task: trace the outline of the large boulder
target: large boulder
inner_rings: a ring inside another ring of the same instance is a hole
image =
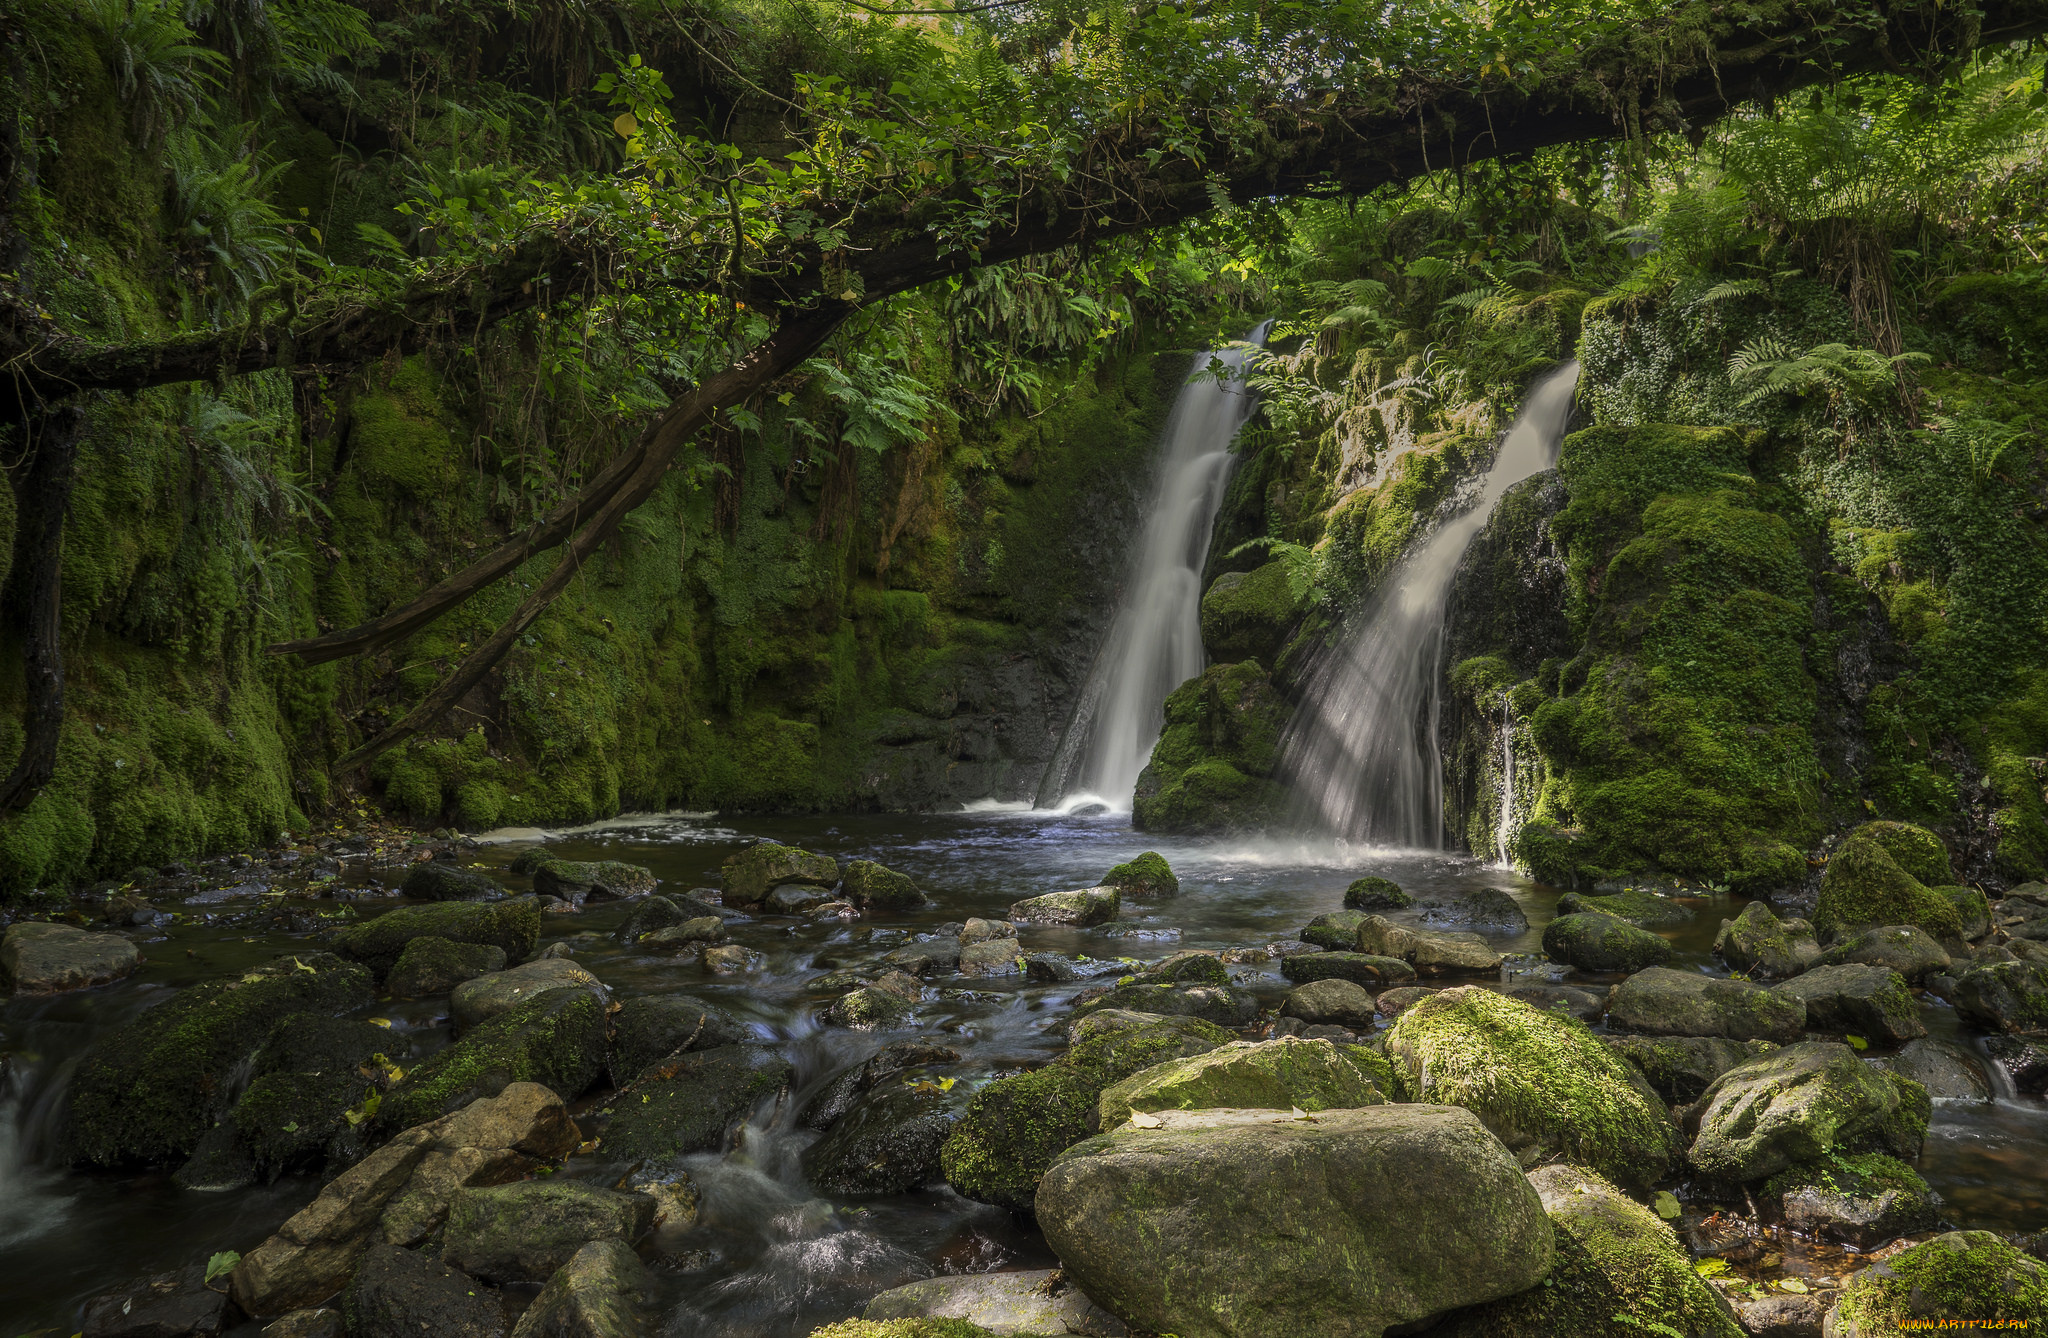
[[[83,989],[123,979],[134,972],[143,960],[137,945],[116,933],[90,933],[69,925],[25,920],[9,927],[0,941],[0,977],[17,995],[44,995]]]
[[[1298,1019],[1308,1025],[1334,1025],[1357,1030],[1369,1030],[1378,1023],[1374,996],[1358,983],[1340,978],[1311,980],[1288,993],[1279,1010],[1279,1016]]]
[[[1608,894],[1568,892],[1559,898],[1557,914],[1595,913],[1607,914],[1645,928],[1670,927],[1690,922],[1694,916],[1692,909],[1679,902],[1639,888]]]
[[[1782,979],[1794,976],[1814,964],[1821,952],[1812,924],[1801,918],[1779,919],[1763,901],[1752,901],[1732,920],[1723,920],[1712,949],[1733,971],[1758,979]]]
[[[572,1100],[590,1086],[602,1073],[605,1051],[605,1009],[588,990],[572,987],[546,991],[479,1025],[450,1046],[419,1063],[381,1099],[380,1117],[387,1126],[403,1127],[423,1123],[505,1090],[511,1083],[536,1082]]]
[[[612,1239],[629,1245],[652,1227],[656,1201],[647,1195],[621,1192],[558,1176],[497,1186],[461,1190],[452,1198],[446,1220],[442,1261],[471,1275],[493,1282],[542,1282],[567,1263],[587,1242]]]
[[[939,1155],[967,1098],[965,1090],[922,1074],[898,1074],[870,1084],[832,1124],[826,1136],[804,1150],[800,1160],[807,1180],[822,1192],[851,1196],[901,1193],[944,1183]]]
[[[503,1302],[495,1290],[423,1253],[379,1242],[368,1247],[359,1262],[352,1280],[341,1296],[339,1309],[350,1338],[444,1338],[500,1338],[503,1333]]]
[[[924,1042],[902,1041],[884,1047],[865,1060],[841,1070],[824,1089],[807,1102],[797,1117],[799,1126],[824,1132],[854,1108],[863,1093],[892,1080],[917,1081],[928,1079],[931,1074],[915,1072],[957,1063],[961,1057],[958,1051]]]
[[[1725,1304],[1696,1274],[1690,1255],[1667,1224],[1599,1176],[1578,1167],[1548,1164],[1529,1173],[1555,1231],[1556,1261],[1541,1286],[1455,1314],[1430,1330],[1432,1338],[1641,1338],[1646,1333],[1679,1334],[1694,1338],[1743,1338],[1744,1332]]]
[[[1353,881],[1347,888],[1342,903],[1345,908],[1369,912],[1404,909],[1413,906],[1415,899],[1391,880],[1375,876],[1366,876]]]
[[[334,946],[341,955],[366,964],[381,978],[389,972],[412,940],[430,935],[460,943],[489,945],[502,949],[508,962],[521,962],[532,954],[540,933],[540,912],[537,898],[519,897],[491,903],[451,902],[397,908],[340,932]]]
[[[1960,937],[1963,925],[1955,904],[1920,881],[1896,860],[1892,846],[1908,853],[1908,862],[1926,871],[1932,867],[1931,859],[1915,857],[1906,847],[1919,844],[1891,839],[1897,832],[1872,832],[1877,828],[1903,828],[1906,824],[1867,824],[1845,839],[1829,860],[1823,873],[1814,918],[1815,928],[1827,935],[1867,926],[1913,925],[1940,939]],[[1942,881],[1947,881],[1944,855]],[[1932,838],[1918,828],[1909,830]]]
[[[609,1117],[600,1139],[606,1157],[620,1161],[669,1158],[718,1147],[728,1130],[764,1099],[786,1088],[793,1071],[791,1064],[769,1046],[739,1043],[681,1054],[652,1065],[610,1099],[604,1111]]]
[[[363,1099],[366,1086],[361,1070],[392,1043],[390,1032],[369,1023],[303,1012],[280,1021],[252,1062],[249,1082],[227,1118],[206,1136],[187,1169],[179,1171],[179,1182],[194,1188],[210,1187],[206,1171],[211,1161],[207,1144],[230,1135],[256,1171],[268,1180],[290,1170],[332,1162],[345,1165],[367,1152],[365,1132],[346,1116]]]
[[[1882,1061],[1896,1073],[1919,1083],[1926,1089],[1931,1099],[1989,1100],[1994,1093],[1980,1059],[1970,1048],[1952,1041],[1924,1038],[1909,1042],[1897,1054]]]
[[[1179,890],[1179,880],[1163,857],[1156,852],[1146,851],[1126,862],[1114,866],[1100,881],[1100,886],[1116,888],[1122,896],[1141,900],[1175,896]]]
[[[1610,1035],[1602,1038],[1604,1044],[1635,1066],[1664,1100],[1674,1107],[1692,1104],[1724,1072],[1777,1047],[1764,1041],[1738,1042],[1716,1037],[1658,1037],[1635,1035]]]
[[[1896,1045],[1928,1034],[1906,981],[1899,973],[1883,967],[1845,963],[1815,968],[1773,987],[1775,992],[1803,1002],[1808,1030],[1855,1035],[1868,1041]]]
[[[1987,1029],[2024,1034],[2048,1034],[2048,962],[2031,960],[1977,962],[1958,975],[1949,999],[1963,1017]]]
[[[505,898],[506,892],[502,886],[481,870],[464,868],[445,861],[427,860],[412,865],[401,885],[401,891],[407,897],[428,902],[493,901]]]
[[[504,949],[495,945],[460,943],[435,935],[424,935],[408,942],[390,970],[385,983],[386,990],[395,998],[421,998],[450,992],[465,981],[504,969],[508,958]]]
[[[1698,1106],[1698,1131],[1688,1155],[1692,1165],[1705,1176],[1725,1182],[1753,1182],[1834,1153],[1884,1152],[1909,1160],[1917,1158],[1928,1127],[1932,1107],[1924,1088],[1884,1067],[1862,1061],[1849,1046],[1831,1042],[1805,1042],[1783,1048],[1728,1070],[1709,1087]]]
[[[1796,1040],[1807,1022],[1803,1003],[1750,982],[1710,977],[1691,971],[1654,967],[1636,973],[1616,987],[1609,1000],[1609,1020],[1617,1029],[1655,1035],[1716,1036],[1738,1041],[1765,1040],[1783,1043]]]
[[[1987,1230],[1946,1233],[1889,1257],[1849,1278],[1829,1318],[1830,1338],[1890,1338],[1913,1329],[1956,1328],[1977,1320],[1976,1331],[2039,1329],[2048,1324],[2048,1266]]]
[[[1356,948],[1361,953],[1402,959],[1412,964],[1419,973],[1427,975],[1484,973],[1497,970],[1503,959],[1480,934],[1472,933],[1414,929],[1397,925],[1381,916],[1369,915],[1360,924]]]
[[[1346,951],[1294,953],[1282,959],[1281,972],[1289,981],[1304,985],[1315,981],[1332,980],[1347,981],[1362,988],[1381,989],[1417,980],[1417,969],[1403,958]]]
[[[1088,927],[1106,923],[1114,919],[1120,908],[1120,891],[1113,887],[1098,887],[1046,894],[1012,903],[1006,916],[1012,922]]]
[[[840,880],[837,863],[828,857],[772,842],[762,842],[729,856],[722,866],[721,883],[725,905],[739,907],[759,907],[775,888],[791,885],[829,888]]]
[[[646,867],[614,860],[596,861],[575,861],[551,859],[539,863],[533,870],[533,887],[536,892],[572,902],[625,900],[653,892],[658,884],[656,876]]]
[[[1449,1310],[1514,1294],[1538,1283],[1552,1266],[1555,1244],[1541,1200],[1507,1150],[1467,1110],[1431,1105],[1378,1105],[1297,1119],[1281,1111],[1178,1111],[1151,1130],[1130,1126],[1070,1148],[1048,1171],[1036,1197],[1039,1223],[1070,1279],[1135,1328],[1197,1338],[1378,1338],[1389,1326],[1415,1323]]]
[[[1217,576],[1199,602],[1200,640],[1211,656],[1223,662],[1253,659],[1265,664],[1276,664],[1306,603],[1306,584],[1295,565],[1277,557],[1252,571],[1228,571]]]
[[[1259,660],[1250,659],[1231,664],[1214,664],[1170,693],[1163,704],[1165,725],[1132,794],[1132,824],[1138,831],[1187,833],[1244,831],[1263,828],[1283,815],[1287,790],[1274,776],[1280,760],[1279,742],[1291,711]]]
[[[583,1246],[550,1277],[513,1329],[512,1338],[638,1338],[650,1331],[660,1296],[658,1283],[629,1245],[617,1239],[598,1239]]]
[[[70,1088],[70,1115],[64,1134],[64,1155],[70,1162],[105,1166],[183,1160],[222,1116],[239,1087],[244,1068],[280,1021],[299,1012],[333,1016],[371,1003],[373,996],[369,971],[327,953],[313,952],[284,957],[234,978],[193,985],[92,1044],[80,1060]]]
[[[1084,1335],[1088,1338],[1124,1338],[1127,1326],[1093,1302],[1056,1269],[943,1276],[911,1283],[874,1296],[862,1314],[870,1322],[921,1319],[956,1319],[1000,1335]]]
[[[1834,1240],[1862,1251],[1872,1250],[1902,1236],[1935,1229],[1943,1220],[1938,1198],[1914,1169],[1897,1159],[1879,1152],[1850,1155],[1836,1154],[1825,1161],[1800,1163],[1765,1182],[1764,1196],[1786,1226],[1808,1238]]]
[[[449,1006],[458,1033],[467,1031],[548,990],[563,988],[587,989],[602,1006],[610,1002],[610,991],[590,971],[568,958],[545,958],[514,968],[476,977],[455,988]]]
[[[870,860],[855,860],[848,863],[844,871],[842,891],[846,898],[864,910],[900,911],[915,910],[928,904],[928,899],[908,876]]]
[[[1558,916],[1545,927],[1542,938],[1544,951],[1552,960],[1585,970],[1599,972],[1633,972],[1669,961],[1674,953],[1670,943],[1658,935],[1622,919],[1599,912],[1583,912]]]
[[[1541,1010],[1482,987],[1462,987],[1423,998],[1402,1013],[1387,1035],[1386,1052],[1405,1099],[1456,1105],[1472,1110],[1526,1164],[1562,1158],[1595,1169],[1626,1185],[1641,1188],[1662,1178],[1681,1153],[1681,1138],[1663,1102],[1633,1067],[1602,1045],[1583,1023],[1566,1013]]]
[[[1370,1049],[1317,1039],[1283,1038],[1261,1042],[1234,1042],[1199,1055],[1162,1062],[1104,1089],[1097,1106],[1099,1128],[1109,1131],[1135,1115],[1164,1111],[1226,1108],[1299,1109],[1309,1112],[1383,1104],[1397,1091],[1388,1062]]]
[[[1228,1031],[1192,1017],[1103,1012],[1077,1023],[1075,1044],[1063,1055],[1036,1071],[997,1080],[975,1092],[942,1149],[941,1164],[948,1183],[965,1196],[1011,1208],[1030,1208],[1044,1172],[1061,1152],[1092,1133],[1100,1095],[1109,1086],[1164,1061],[1205,1053],[1236,1038]]]
[[[1895,971],[1909,981],[1918,982],[1933,974],[1948,971],[1952,964],[1951,955],[1923,930],[1915,926],[1872,926],[1857,930],[1840,939],[1819,955],[1813,965],[1859,964],[1882,967]]]
[[[705,1050],[754,1040],[752,1029],[725,1010],[686,995],[637,996],[622,1003],[612,1017],[613,1037],[609,1066],[612,1086],[624,1088],[651,1065],[676,1053]]]

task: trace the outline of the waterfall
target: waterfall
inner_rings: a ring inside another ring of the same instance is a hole
[[[1230,445],[1256,405],[1241,379],[1247,350],[1238,348],[1197,355],[1164,427],[1159,465],[1144,524],[1114,618],[1038,795],[1039,806],[1072,810],[1093,803],[1128,812],[1137,781],[1162,730],[1166,695],[1207,666],[1199,625],[1201,575],[1216,518],[1234,462]],[[1229,380],[1202,376],[1213,358],[1228,368]],[[1250,333],[1247,344],[1263,344],[1270,321]]]
[[[1571,361],[1532,386],[1465,511],[1444,522],[1401,562],[1340,640],[1308,671],[1300,703],[1282,742],[1282,775],[1294,789],[1299,814],[1307,824],[1380,847],[1437,848],[1442,845],[1442,766],[1439,734],[1441,662],[1449,590],[1463,554],[1509,486],[1552,466],[1576,387],[1579,365]]]
[[[1514,721],[1509,693],[1504,690],[1502,694],[1502,754],[1501,767],[1502,777],[1494,845],[1499,865],[1504,868],[1512,867],[1510,844],[1513,832],[1513,816],[1515,783],[1514,760]]]

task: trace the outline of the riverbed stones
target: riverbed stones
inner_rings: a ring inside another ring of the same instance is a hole
[[[412,864],[399,888],[404,895],[415,900],[431,902],[493,901],[506,897],[505,888],[481,870],[465,868],[446,861],[427,860]]]
[[[1811,923],[1799,918],[1779,919],[1763,901],[1751,901],[1731,920],[1723,920],[1712,949],[1733,971],[1758,979],[1785,979],[1796,975],[1814,964],[1822,952]]]
[[[1667,1224],[1598,1175],[1570,1165],[1547,1165],[1528,1173],[1554,1228],[1555,1263],[1541,1286],[1452,1315],[1430,1331],[1434,1338],[1615,1338],[1625,1334],[1674,1333],[1696,1338],[1745,1338],[1726,1304],[1696,1274],[1690,1255]]]
[[[222,1115],[239,1084],[238,1071],[284,1017],[303,1011],[332,1016],[369,1004],[372,997],[369,971],[327,953],[308,952],[284,957],[233,978],[194,985],[95,1042],[82,1057],[70,1088],[70,1113],[63,1144],[65,1158],[73,1163],[105,1166],[183,1160]]]
[[[1397,925],[1381,916],[1369,915],[1361,922],[1355,948],[1362,954],[1403,959],[1413,965],[1419,974],[1428,975],[1483,973],[1498,970],[1503,958],[1477,933],[1432,930],[1419,930]]]
[[[1700,1098],[1717,1077],[1738,1065],[1776,1048],[1772,1043],[1759,1041],[1739,1042],[1713,1037],[1658,1037],[1635,1035],[1611,1035],[1600,1038],[1606,1046],[1635,1066],[1661,1098],[1673,1107],[1689,1105]]]
[[[1100,885],[1115,888],[1125,897],[1141,900],[1157,899],[1177,895],[1180,884],[1165,858],[1156,852],[1146,851],[1126,862],[1117,865],[1102,877]]]
[[[1540,1010],[1558,1010],[1567,1012],[1588,1024],[1597,1022],[1606,1009],[1606,991],[1565,985],[1534,982],[1522,982],[1502,987],[1500,992]]]
[[[455,902],[400,907],[342,931],[334,942],[340,955],[368,965],[380,978],[387,975],[412,940],[428,934],[457,942],[495,946],[505,953],[507,962],[522,962],[532,954],[540,932],[540,907],[536,897],[517,897],[491,903]]]
[[[1553,1235],[1541,1201],[1513,1158],[1470,1112],[1441,1105],[1381,1105],[1296,1119],[1286,1112],[1180,1111],[1164,1128],[1125,1128],[1072,1147],[1051,1167],[1037,1195],[1039,1223],[1074,1283],[1135,1327],[1193,1338],[1376,1338],[1388,1328],[1518,1292],[1541,1281],[1554,1259]]]
[[[660,1297],[657,1282],[629,1245],[615,1239],[601,1239],[585,1244],[551,1276],[512,1330],[512,1338],[637,1338],[649,1330]]]
[[[1640,889],[1628,889],[1620,892],[1605,894],[1567,892],[1559,899],[1556,909],[1559,915],[1582,913],[1602,913],[1622,919],[1642,928],[1666,928],[1690,922],[1694,916],[1694,910],[1680,902]]]
[[[823,889],[811,885],[793,884],[773,888],[759,906],[764,913],[782,915],[803,915],[815,911],[831,902],[831,894]]]
[[[504,949],[495,945],[461,943],[436,935],[423,935],[408,942],[393,965],[385,982],[386,990],[395,998],[421,998],[450,992],[464,982],[504,969],[507,959]]]
[[[1896,1073],[1920,1083],[1932,1099],[1990,1100],[1993,1090],[1976,1054],[1967,1047],[1951,1041],[1923,1038],[1909,1042],[1895,1055],[1881,1061]]]
[[[473,1028],[452,1045],[424,1059],[383,1096],[379,1116],[387,1126],[404,1127],[423,1123],[505,1090],[511,1083],[536,1082],[571,1100],[589,1087],[601,1074],[605,1056],[605,1008],[588,989],[567,986],[539,993]]]
[[[74,1338],[211,1338],[227,1326],[227,1297],[206,1287],[202,1270],[195,1265],[184,1269],[151,1275],[87,1300],[84,1306],[80,1331]]]
[[[1115,1010],[1200,1019],[1222,1027],[1239,1028],[1249,1026],[1259,1013],[1258,999],[1249,991],[1233,985],[1196,984],[1121,984],[1076,1006],[1076,1018],[1101,1010]]]
[[[1906,1331],[1906,1322],[1921,1321],[1920,1328],[1980,1321],[1987,1328],[2039,1330],[2048,1323],[2048,1267],[1987,1230],[1946,1233],[1888,1257],[1849,1278],[1829,1318],[1830,1338],[1886,1338]]]
[[[554,859],[541,862],[533,870],[533,887],[537,893],[554,896],[571,902],[624,900],[652,893],[658,884],[656,876],[646,867],[615,860],[593,861],[574,861]]]
[[[1116,918],[1120,907],[1121,893],[1114,887],[1102,886],[1071,891],[1050,893],[1012,903],[1007,914],[1011,922],[1086,927],[1105,924]]]
[[[1581,1022],[1567,1014],[1542,1011],[1482,987],[1460,987],[1421,999],[1401,1014],[1387,1035],[1386,1054],[1405,1099],[1456,1105],[1472,1110],[1525,1165],[1562,1158],[1593,1169],[1626,1186],[1640,1188],[1661,1179],[1680,1154],[1683,1141],[1663,1102],[1633,1066],[1605,1047]]]
[[[957,935],[940,935],[931,938],[906,944],[889,952],[882,960],[883,966],[900,970],[913,976],[922,977],[956,973],[964,946]]]
[[[627,1086],[650,1066],[672,1054],[706,1050],[753,1040],[751,1029],[726,1010],[685,994],[638,996],[624,1001],[612,1017],[613,1039],[609,1062],[610,1078],[614,1087]]]
[[[648,1196],[611,1190],[580,1181],[555,1177],[459,1191],[450,1202],[441,1257],[445,1263],[478,1278],[499,1282],[543,1282],[592,1240],[614,1240],[629,1244],[651,1228],[655,1203]]]
[[[837,1195],[859,1196],[901,1193],[945,1183],[939,1154],[968,1096],[965,1090],[951,1087],[916,1069],[878,1077],[853,1098],[848,1109],[833,1121],[827,1136],[805,1149],[800,1160],[807,1180],[820,1191]]]
[[[1309,1025],[1334,1025],[1362,1031],[1370,1031],[1378,1019],[1374,997],[1364,986],[1340,977],[1309,981],[1292,991],[1286,997],[1279,1010],[1280,1016],[1296,1018]]]
[[[1927,1035],[1927,1029],[1905,980],[1898,972],[1883,967],[1846,963],[1815,968],[1771,988],[1778,994],[1802,1001],[1806,1011],[1806,1025],[1809,1030],[1859,1036],[1869,1042],[1896,1045]]]
[[[1359,928],[1367,914],[1357,910],[1340,910],[1320,915],[1311,920],[1300,932],[1301,940],[1326,950],[1349,950],[1355,945]]]
[[[844,1027],[855,1030],[875,1030],[898,1026],[910,1019],[914,1006],[913,1001],[904,997],[901,993],[874,985],[864,985],[848,992],[828,1006],[819,1018],[825,1025]]]
[[[1883,1152],[1908,1160],[1917,1159],[1932,1109],[1925,1089],[1888,1069],[1863,1062],[1849,1046],[1832,1042],[1801,1042],[1738,1065],[1716,1079],[1700,1100],[1697,1132],[1688,1156],[1701,1174],[1725,1182],[1755,1182],[1834,1153]]]
[[[716,976],[730,976],[754,974],[765,968],[767,959],[764,953],[741,944],[722,944],[705,948],[700,959],[706,971]]]
[[[0,941],[0,976],[16,995],[47,995],[89,988],[126,978],[140,966],[143,957],[134,943],[115,933],[89,933],[74,926],[24,920],[9,927]]]
[[[1391,1100],[1395,1086],[1391,1069],[1383,1058],[1364,1047],[1315,1039],[1285,1038],[1261,1042],[1234,1042],[1196,1056],[1164,1061],[1106,1088],[1097,1102],[1098,1127],[1108,1131],[1131,1119],[1165,1110],[1199,1110],[1223,1108],[1299,1109],[1308,1113],[1381,1104]]]
[[[762,842],[729,856],[722,865],[721,880],[725,905],[740,907],[759,907],[774,888],[793,885],[829,889],[840,879],[838,864],[831,858],[774,842]]]
[[[1174,953],[1134,974],[1121,983],[1140,985],[1225,985],[1230,983],[1230,973],[1214,953],[1191,949]]]
[[[771,1047],[755,1044],[738,1044],[685,1053],[652,1065],[610,1099],[604,1110],[610,1117],[601,1134],[601,1147],[608,1158],[621,1161],[668,1158],[719,1147],[730,1129],[762,1102],[785,1089],[793,1072],[792,1065]]]
[[[963,925],[958,936],[963,948],[988,941],[1006,939],[1014,942],[1018,937],[1017,926],[1007,921],[970,917]]]
[[[1867,926],[1914,925],[1938,940],[1960,936],[1963,925],[1956,906],[1901,866],[1889,845],[1897,848],[1897,855],[1946,883],[1946,855],[1939,857],[1940,874],[1931,872],[1938,866],[1932,857],[1922,858],[1874,827],[1905,827],[1901,824],[1867,824],[1846,838],[1831,856],[1824,871],[1813,918],[1816,929],[1825,935]],[[1931,834],[1912,829],[1932,841]]]
[[[1674,951],[1669,943],[1661,937],[1627,921],[1596,911],[1556,916],[1545,928],[1542,937],[1544,952],[1553,960],[1591,972],[1632,972],[1669,961]]]
[[[799,1114],[798,1122],[802,1127],[822,1131],[830,1129],[834,1123],[851,1110],[861,1094],[883,1083],[932,1066],[958,1063],[960,1053],[947,1047],[916,1041],[903,1041],[886,1046],[861,1063],[850,1066],[837,1075]]]
[[[847,898],[865,911],[906,911],[918,909],[928,904],[927,898],[908,876],[870,860],[855,860],[848,863],[844,871],[842,891]]]
[[[1347,951],[1295,953],[1282,959],[1281,972],[1289,981],[1303,985],[1320,980],[1344,980],[1367,989],[1381,989],[1414,981],[1418,977],[1415,966],[1398,957]]]
[[[1688,971],[1653,966],[1634,974],[1617,986],[1609,999],[1609,1020],[1617,1029],[1655,1035],[1716,1036],[1738,1041],[1765,1040],[1782,1043],[1797,1040],[1806,1022],[1804,1003],[1750,982],[1710,977]]]
[[[1344,907],[1369,912],[1404,909],[1414,905],[1414,899],[1391,880],[1374,876],[1367,876],[1353,881],[1347,888],[1343,900]]]
[[[1021,969],[1018,964],[1020,949],[1016,938],[988,938],[963,945],[957,968],[961,975],[977,978],[1008,976],[1019,974]]]
[[[2048,1090],[2048,1044],[2041,1044],[2010,1035],[1998,1035],[1985,1038],[1984,1047],[1991,1060],[2005,1071],[2015,1090],[2021,1094],[2037,1096]]]
[[[1911,982],[1918,982],[1930,975],[1949,970],[1953,962],[1949,953],[1921,928],[1906,926],[1867,926],[1844,936],[1818,956],[1816,965],[1858,964],[1882,967],[1895,971]]]
[[[1525,933],[1529,927],[1528,917],[1510,893],[1497,887],[1416,894],[1413,899],[1421,924],[1432,928],[1455,927],[1495,934],[1507,935]]]
[[[720,917],[713,915],[696,917],[645,932],[637,938],[637,945],[651,951],[678,951],[688,948],[719,943],[726,937],[725,921]]]
[[[1785,1225],[1804,1236],[1835,1241],[1866,1252],[1905,1235],[1932,1230],[1943,1221],[1938,1198],[1915,1170],[1897,1159],[1879,1152],[1847,1156],[1838,1154],[1825,1161],[1801,1163],[1769,1179],[1763,1191]]]
[[[589,991],[601,1006],[610,1002],[610,992],[593,973],[567,958],[549,958],[474,978],[455,988],[451,997],[451,1015],[459,1034],[504,1013],[528,999],[553,988],[579,988]]]
[[[423,1253],[378,1242],[366,1250],[349,1285],[341,1295],[339,1309],[350,1338],[443,1338],[501,1338],[504,1331],[501,1300],[495,1290]]]
[[[869,1322],[920,1319],[957,1319],[998,1335],[1082,1335],[1086,1338],[1125,1338],[1127,1326],[1092,1301],[1058,1269],[945,1276],[918,1281],[878,1294],[868,1304],[862,1317]]]
[[[1989,961],[1972,964],[1957,975],[1949,999],[1962,1016],[1986,1029],[2025,1034],[2048,1034],[2048,962],[2016,959],[2011,961]]]
[[[964,1196],[1011,1208],[1030,1209],[1044,1171],[1059,1153],[1090,1134],[1100,1094],[1112,1084],[1161,1062],[1207,1052],[1236,1038],[1229,1031],[1189,1016],[1144,1016],[1122,1011],[1106,1011],[1077,1021],[1070,1050],[1039,1070],[994,1081],[973,1094],[941,1151],[941,1165],[947,1181]]]
[[[614,933],[614,938],[624,944],[631,945],[642,941],[658,931],[703,918],[721,918],[718,908],[689,895],[675,896],[650,895],[636,902],[627,918]]]
[[[1441,987],[1433,986],[1405,985],[1383,991],[1375,1001],[1375,1011],[1383,1020],[1391,1020],[1422,999],[1439,992]]]

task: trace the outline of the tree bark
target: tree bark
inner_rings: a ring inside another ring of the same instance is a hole
[[[77,445],[83,414],[79,406],[65,405],[46,416],[24,489],[19,490],[22,547],[28,558],[21,575],[29,593],[26,632],[26,697],[23,746],[11,772],[0,784],[0,812],[24,809],[53,777],[64,716],[64,668],[61,646],[61,580],[63,527],[76,472]]]

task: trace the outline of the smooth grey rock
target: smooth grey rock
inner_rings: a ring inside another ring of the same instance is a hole
[[[870,1322],[918,1318],[961,1319],[997,1335],[1083,1335],[1087,1338],[1124,1338],[1128,1331],[1123,1322],[1093,1303],[1058,1270],[958,1275],[929,1279],[889,1290],[871,1299],[862,1316]]]
[[[1867,1042],[1896,1045],[1928,1034],[1903,975],[1886,967],[1845,963],[1817,967],[1771,988],[1776,994],[1800,1000],[1806,1009],[1806,1025],[1809,1030],[1860,1036]]]
[[[1653,966],[1635,974],[1617,986],[1609,999],[1609,1022],[1619,1029],[1657,1035],[1718,1036],[1734,1040],[1768,1040],[1781,1043],[1796,1040],[1806,1024],[1804,1003],[1748,982],[1710,977],[1693,972]]]
[[[1966,1047],[1953,1042],[1923,1037],[1908,1043],[1898,1054],[1882,1061],[1895,1072],[1920,1083],[1933,1099],[1989,1100],[1994,1093],[1978,1056]]]
[[[24,920],[9,927],[0,942],[0,968],[15,993],[23,995],[54,994],[93,987],[126,978],[141,965],[142,955],[134,943],[115,933],[89,933],[69,925]]]

